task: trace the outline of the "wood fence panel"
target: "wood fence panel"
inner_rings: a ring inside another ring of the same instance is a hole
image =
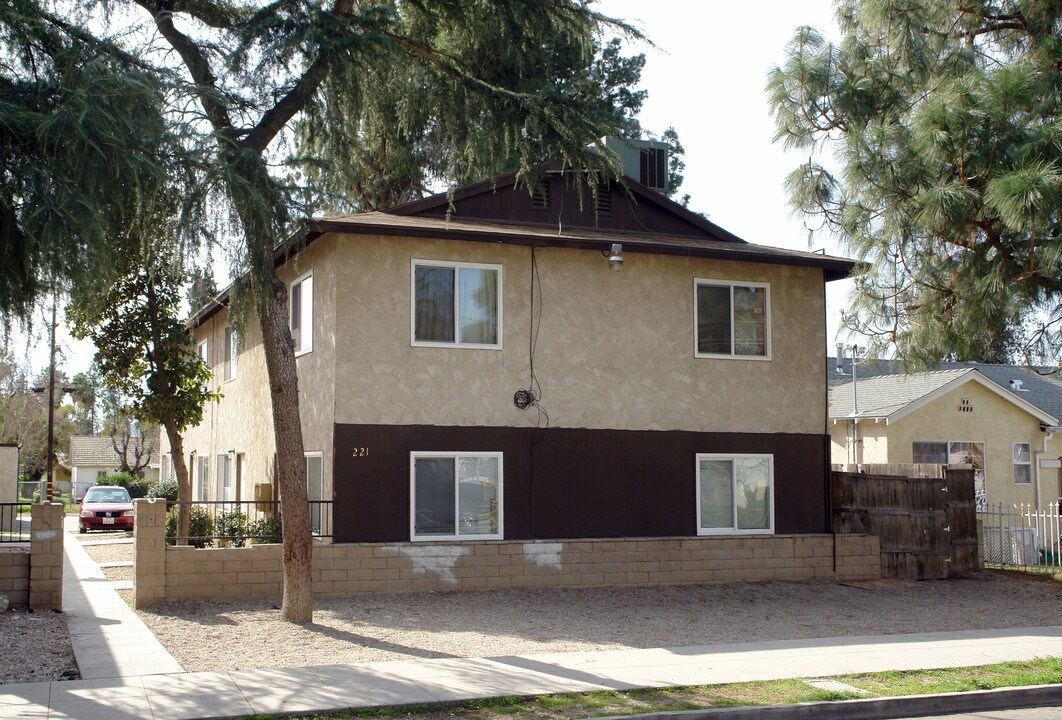
[[[943,477],[940,465],[863,465],[863,472],[832,472],[831,479],[834,530],[839,533],[866,533],[879,535],[883,576],[907,579],[944,579],[954,572],[964,572],[978,567],[976,521],[973,499],[973,470],[964,468],[949,469],[948,477]]]

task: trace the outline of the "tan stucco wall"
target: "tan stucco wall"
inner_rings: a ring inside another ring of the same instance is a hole
[[[535,316],[541,316],[534,366],[551,427],[776,433],[824,433],[825,427],[824,305],[822,272],[812,269],[630,253],[621,272],[610,272],[599,251],[537,249],[540,285],[536,285]],[[279,269],[286,282],[314,270],[314,350],[297,358],[305,450],[323,452],[325,498],[330,497],[332,427],[337,423],[535,426],[538,413],[514,408],[513,393],[529,384],[528,347],[530,324],[530,248],[498,244],[380,237],[325,235],[306,249],[297,261]],[[234,381],[224,382],[222,345],[227,316],[224,309],[198,328],[195,339],[209,338],[210,363],[225,399],[206,408],[203,424],[185,433],[185,459],[193,452],[211,456],[209,498],[214,498],[218,454],[232,450],[246,455],[241,497],[249,498],[254,483],[271,481],[274,443],[264,355],[257,318],[249,318]],[[410,278],[412,258],[502,265],[502,350],[412,347],[410,341]],[[771,359],[766,361],[694,358],[693,279],[728,279],[771,283]],[[170,452],[164,433],[161,452]]]
[[[825,432],[824,298],[821,270],[625,252],[624,269],[612,273],[598,251],[542,248],[536,251],[540,286],[536,286],[535,317],[541,312],[534,366],[551,426],[620,429],[817,433]],[[336,288],[346,312],[337,332],[337,423],[535,426],[538,413],[514,408],[513,392],[528,385],[531,281],[530,248],[499,244],[341,235],[337,240],[343,257]],[[410,347],[410,276],[412,259],[500,264],[503,269],[502,350]],[[746,280],[771,283],[771,360],[702,359],[694,357],[693,287],[695,278]]]
[[[228,310],[223,309],[196,330],[196,343],[207,337],[209,360],[213,373],[212,386],[219,388],[225,397],[218,403],[211,403],[205,408],[203,423],[184,434],[184,450],[186,463],[192,452],[210,457],[208,499],[216,499],[217,455],[233,450],[245,454],[241,499],[253,499],[253,485],[259,483],[272,484],[275,445],[272,422],[272,413],[261,331],[257,316],[252,313],[246,323],[245,335],[239,349],[236,377],[230,381],[224,381],[223,331],[228,323]],[[296,357],[305,452],[330,454],[332,437],[335,306],[335,287],[332,257],[333,244],[326,239],[313,244],[302,253],[298,263],[291,263],[279,269],[280,280],[288,282],[309,270],[313,271],[314,326],[312,351]],[[331,487],[331,462],[322,462],[326,494]],[[193,480],[193,497],[198,498],[199,486],[195,465],[189,465]],[[168,439],[164,431],[161,436],[161,451],[165,459],[170,452]],[[233,453],[231,471],[235,474],[235,457]]]
[[[0,445],[0,503],[11,503],[17,501],[18,482],[19,448],[13,445]]]
[[[1036,418],[988,389],[972,382],[968,382],[888,426],[888,463],[912,463],[912,442],[917,441],[968,441],[985,443],[986,487],[988,503],[1032,503],[1036,502],[1035,483],[1015,484],[1013,479],[1012,447],[1014,442],[1030,442],[1033,450],[1040,449],[1042,434]],[[959,412],[962,398],[968,398],[973,406],[973,412]],[[1052,490],[1043,495],[1043,499],[1051,499]]]

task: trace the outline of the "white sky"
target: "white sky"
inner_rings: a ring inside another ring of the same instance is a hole
[[[690,209],[705,213],[715,223],[749,242],[803,250],[808,250],[808,234],[801,217],[792,217],[783,186],[784,178],[807,157],[772,144],[774,129],[763,87],[768,69],[783,60],[784,47],[799,25],[810,25],[835,36],[832,0],[766,0],[751,7],[700,0],[600,0],[595,8],[608,15],[636,23],[658,47],[631,46],[627,53],[646,52],[647,58],[641,85],[650,92],[640,117],[644,127],[658,133],[673,124],[686,151],[685,182],[679,193],[691,195]],[[845,281],[828,284],[827,352],[832,353],[840,315],[851,283]],[[75,341],[60,329],[59,342],[70,375],[88,368],[94,351],[90,343]],[[44,317],[40,312],[28,355],[35,372],[48,364],[48,339]],[[839,247],[822,233],[816,235],[814,248],[841,255]],[[27,357],[27,342],[23,334],[11,348],[20,361]],[[222,286],[228,278],[218,277]]]

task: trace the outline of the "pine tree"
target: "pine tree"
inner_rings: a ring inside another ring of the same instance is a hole
[[[858,274],[848,326],[872,337],[876,345],[897,347],[900,356],[918,367],[946,357],[973,357],[991,352],[1001,337],[1020,338],[1025,359],[1044,359],[1057,367],[1062,339],[1062,167],[1058,123],[1062,84],[1062,4],[1037,0],[980,0],[960,3],[949,0],[846,0],[837,6],[842,39],[834,45],[812,28],[800,28],[788,47],[786,63],[772,70],[767,85],[779,139],[788,147],[831,150],[839,170],[811,159],[789,176],[788,185],[794,209],[821,219],[866,264]]]

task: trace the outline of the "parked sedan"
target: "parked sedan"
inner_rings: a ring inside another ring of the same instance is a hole
[[[133,506],[127,489],[116,486],[94,486],[88,490],[81,503],[81,509],[79,515],[79,532],[84,533],[89,530],[133,530],[134,522]]]

